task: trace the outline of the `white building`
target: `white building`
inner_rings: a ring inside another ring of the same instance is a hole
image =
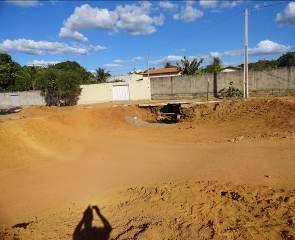
[[[242,70],[242,68],[233,66],[228,66],[222,69],[224,70],[220,71],[226,73],[229,72],[233,72]]]
[[[129,74],[123,75],[112,76],[107,79],[107,82],[122,81],[126,82],[134,80],[139,80],[143,78],[143,75],[140,73],[133,73]]]
[[[143,77],[153,78],[158,77],[168,77],[177,76],[181,75],[181,69],[176,67],[170,67],[168,68],[163,68],[153,69],[145,70],[143,73]]]

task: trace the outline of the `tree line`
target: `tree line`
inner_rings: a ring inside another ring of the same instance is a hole
[[[54,75],[56,77],[57,81],[65,75],[69,75],[69,80],[70,78],[77,79],[78,84],[90,84],[106,82],[107,78],[111,76],[109,72],[102,68],[97,68],[94,74],[88,71],[84,68],[78,63],[74,61],[67,61],[58,63],[54,65],[50,65],[46,68],[42,67],[30,66],[22,66],[18,63],[12,59],[11,55],[4,53],[0,53],[0,92],[22,91],[35,90],[41,90],[44,82],[44,78],[49,77]]]
[[[217,73],[223,70],[223,65],[221,59],[217,57],[214,57],[211,63],[205,67],[201,66],[204,60],[203,58],[197,59],[198,58],[188,59],[185,55],[181,60],[174,65],[168,62],[163,66],[166,68],[172,67],[176,67],[182,70],[182,75],[193,75],[205,73]],[[281,67],[286,67],[295,66],[295,52],[287,52],[279,57],[278,59],[270,60],[260,60],[256,62],[252,63],[248,65],[249,70],[260,71],[273,69]],[[239,67],[243,70],[244,64],[241,64],[237,67]]]
[[[75,61],[71,61],[61,62],[54,65],[49,65],[48,67],[22,66],[12,59],[10,55],[5,53],[0,53],[0,92],[28,91],[31,90],[40,90],[45,99],[46,103],[50,106],[54,105],[59,106],[76,104],[81,91],[80,85],[85,84],[104,83],[111,74],[102,68],[96,69],[95,75],[88,71]]]

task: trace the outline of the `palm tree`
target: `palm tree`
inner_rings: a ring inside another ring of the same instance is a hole
[[[207,66],[206,70],[210,73],[213,73],[213,89],[214,97],[218,97],[217,86],[217,75],[222,69],[222,62],[219,57],[214,57],[212,62],[211,64]]]
[[[222,60],[221,62],[220,58],[216,57],[214,57],[212,62],[211,64],[207,66],[206,70],[211,73],[217,73],[221,71],[223,67],[222,66]]]
[[[96,72],[96,79],[98,83],[105,83],[110,76],[111,78],[111,75],[109,71],[107,71],[103,68],[99,68],[95,70]]]
[[[198,58],[193,58],[191,61],[184,56],[183,59],[181,59],[180,63],[176,63],[178,67],[182,69],[182,74],[187,75],[194,75],[200,73],[201,69],[200,70],[200,65],[201,65],[204,59],[203,58],[197,59]]]

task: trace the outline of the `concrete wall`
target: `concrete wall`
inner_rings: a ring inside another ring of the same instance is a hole
[[[0,93],[0,106],[16,106],[37,105],[45,105],[45,103],[44,98],[40,95],[40,91],[27,91],[23,92],[18,92],[4,93]]]
[[[150,100],[151,98],[150,84],[150,80],[148,79],[144,79],[140,80],[131,80],[128,82],[129,86],[130,98],[131,101],[144,100]]]
[[[151,98],[150,87],[150,82],[148,79],[136,80],[132,79],[127,82],[109,83],[97,84],[85,85],[81,85],[82,90],[79,99],[78,104],[88,104],[106,102],[111,102],[112,100],[112,86],[116,85],[120,85],[124,84],[129,86],[129,90],[130,98],[131,101],[144,100],[150,100]]]
[[[213,74],[202,74],[204,75],[190,76],[164,77],[160,78],[151,78],[151,95],[152,99],[168,99],[191,98],[206,96],[207,92],[208,80],[209,82],[209,95],[213,96]],[[266,71],[249,71],[249,90],[250,94],[258,94],[282,92],[286,92],[291,90],[295,90],[295,66],[290,68],[283,68]],[[242,90],[243,88],[243,71],[237,71],[235,72],[219,73],[217,80],[217,91],[221,90],[223,88],[228,88],[230,83],[233,82],[233,86]]]
[[[89,104],[103,102],[107,102],[112,100],[112,91],[111,84],[109,83],[103,83],[101,84],[95,84],[85,85],[81,85],[82,90],[80,95],[79,97],[78,104]]]
[[[151,100],[150,85],[150,81],[147,79],[136,80],[132,79],[127,82],[109,83],[97,84],[85,85],[81,85],[82,90],[79,99],[78,104],[88,104],[106,102],[112,102],[112,86],[125,84],[129,86],[130,101],[147,100]],[[37,105],[45,105],[44,97],[40,96],[40,91],[26,91],[24,92],[0,93],[0,106],[14,106]]]

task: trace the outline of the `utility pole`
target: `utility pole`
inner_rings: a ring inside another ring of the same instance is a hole
[[[148,81],[149,79],[149,52],[147,55],[147,65],[148,77]]]
[[[248,98],[248,10],[246,7],[244,11],[245,23],[245,27],[244,50],[244,75],[243,88],[244,98]]]

